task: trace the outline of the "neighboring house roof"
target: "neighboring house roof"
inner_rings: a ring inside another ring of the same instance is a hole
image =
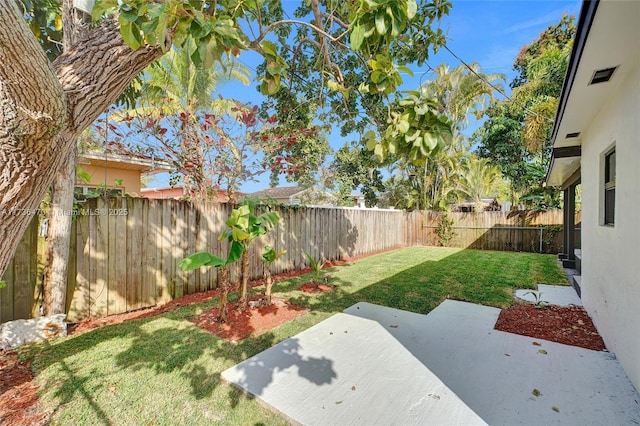
[[[262,198],[272,198],[276,199],[287,198],[297,195],[304,191],[309,189],[298,186],[294,186],[290,187],[278,187],[265,189],[251,194],[250,195],[255,197]]]
[[[578,177],[582,147],[580,133],[586,130],[602,107],[607,98],[626,77],[638,59],[638,42],[637,19],[640,8],[637,1],[593,1],[585,0],[581,10],[575,39],[561,95],[552,133],[553,152],[546,178],[547,186],[566,186]],[[592,82],[596,72],[615,67],[611,80],[603,83]]]
[[[167,162],[140,156],[119,154],[108,152],[89,152],[78,155],[78,165],[90,165],[100,167],[116,168],[126,170],[137,170],[145,174],[152,174],[170,171],[171,167]]]
[[[155,199],[182,199],[185,195],[184,187],[180,186],[176,186],[174,187],[152,188],[143,188],[140,192],[143,197]],[[228,202],[229,198],[226,190],[218,189],[217,192],[217,201],[222,202]],[[240,192],[235,193],[236,200],[241,198],[247,194]]]
[[[282,202],[299,203],[309,205],[335,205],[336,197],[329,193],[321,189],[314,186],[305,188],[298,186],[294,186],[292,187],[279,187],[266,189],[248,195],[259,198],[270,198]]]

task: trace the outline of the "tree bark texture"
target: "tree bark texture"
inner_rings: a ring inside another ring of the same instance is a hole
[[[246,309],[248,302],[248,294],[249,256],[248,247],[245,247],[245,251],[244,249],[241,256],[241,276],[240,296],[239,294],[240,299],[239,304],[241,309]]]
[[[133,51],[122,41],[116,20],[108,19],[82,36],[66,51],[52,63],[48,61],[37,41],[27,26],[14,0],[0,0],[0,70],[0,196],[0,276],[4,273],[27,226],[58,170],[75,145],[78,135],[96,119],[120,94],[131,80],[149,64],[162,55],[162,48],[149,46]]]
[[[44,289],[43,307],[45,316],[65,313],[68,266],[72,218],[70,212],[73,208],[77,144],[77,139],[62,166],[55,175],[53,185],[52,200],[49,211],[49,221],[43,285]]]
[[[272,301],[272,291],[273,281],[270,269],[270,266],[265,266],[265,274],[264,272],[265,280],[265,296],[268,304],[271,305]]]
[[[221,276],[220,283],[221,288],[221,292],[219,300],[219,306],[218,321],[222,323],[227,323],[227,301],[229,289],[229,271],[227,267],[220,269]]]
[[[73,208],[74,191],[76,171],[77,139],[72,145],[71,151],[55,175],[52,187],[52,200],[49,210],[49,219],[43,285],[43,306],[45,315],[65,313],[66,309],[66,302],[68,267],[72,217],[69,213]],[[82,39],[88,36],[92,25],[91,16],[73,7],[73,0],[63,0],[62,5],[63,27],[63,52],[69,51]]]

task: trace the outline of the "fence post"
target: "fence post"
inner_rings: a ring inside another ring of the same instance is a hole
[[[542,254],[543,250],[543,227],[540,227],[540,240],[539,253]]]

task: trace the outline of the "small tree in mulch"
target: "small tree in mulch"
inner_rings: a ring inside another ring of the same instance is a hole
[[[262,255],[262,260],[265,266],[264,270],[265,286],[265,297],[268,305],[272,304],[271,296],[271,292],[273,284],[273,280],[271,272],[271,268],[274,262],[288,251],[284,250],[278,253],[271,246],[266,246],[264,251]]]
[[[264,235],[276,225],[280,219],[279,213],[274,211],[266,211],[259,215],[255,215],[256,205],[261,201],[255,198],[248,197],[241,200],[239,204],[238,208],[234,209],[226,222],[228,229],[220,236],[220,240],[226,238],[233,244],[238,244],[242,246],[241,269],[240,306],[246,308],[248,301],[248,290],[249,248],[250,244],[257,238]]]
[[[226,259],[221,258],[208,252],[198,252],[190,255],[178,262],[178,266],[185,271],[190,271],[205,266],[212,266],[219,269],[221,276],[220,280],[221,292],[219,302],[218,322],[227,322],[227,310],[226,310],[228,294],[230,285],[229,280],[229,266],[240,259],[244,249],[240,244],[233,242],[230,247],[229,252]]]
[[[317,286],[322,283],[320,281],[322,274],[322,270],[327,261],[323,261],[319,260],[317,261],[309,254],[305,254],[310,263],[313,273],[313,283]]]

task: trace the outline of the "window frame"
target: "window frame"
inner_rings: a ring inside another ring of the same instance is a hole
[[[603,177],[602,181],[603,187],[602,199],[603,213],[603,217],[602,224],[606,226],[615,226],[615,213],[616,167],[616,149],[614,145],[613,147],[604,152],[603,157]]]

